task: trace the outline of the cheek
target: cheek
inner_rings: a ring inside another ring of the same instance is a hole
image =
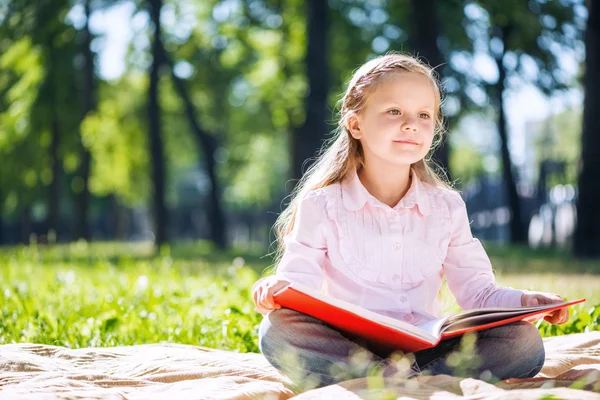
[[[423,132],[424,136],[428,141],[432,141],[434,136],[434,125],[431,123],[427,123],[427,122],[422,124],[421,131]]]
[[[367,120],[363,125],[363,139],[372,145],[376,145],[380,142],[384,142],[389,133],[390,129],[394,126],[388,122],[375,119]]]

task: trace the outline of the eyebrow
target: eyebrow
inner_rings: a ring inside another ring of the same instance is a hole
[[[393,101],[385,101],[384,104],[387,107],[392,106],[390,105],[399,106],[399,105],[397,102]],[[434,108],[429,106],[420,106],[422,107],[417,107],[418,109],[423,110],[428,110],[433,112]]]

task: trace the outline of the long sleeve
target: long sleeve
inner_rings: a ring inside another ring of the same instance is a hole
[[[323,264],[327,250],[325,237],[323,229],[326,218],[324,206],[318,196],[310,192],[309,195],[303,198],[299,203],[293,230],[284,238],[285,248],[284,254],[277,268],[276,276],[291,282],[296,282],[320,290],[324,279]]]
[[[449,287],[461,308],[466,309],[489,307],[520,307],[523,291],[496,285],[491,263],[480,241],[474,238],[471,232],[465,203],[459,195],[453,193],[448,199],[452,224],[452,233],[447,254],[444,263],[444,269]]]

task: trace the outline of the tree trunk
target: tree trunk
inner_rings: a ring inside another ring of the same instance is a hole
[[[61,170],[59,150],[60,146],[60,123],[59,104],[60,102],[58,94],[60,90],[56,75],[56,69],[58,64],[56,52],[52,45],[53,39],[53,35],[49,35],[48,38],[49,49],[50,67],[48,78],[49,94],[49,100],[51,105],[50,128],[51,141],[49,150],[49,154],[52,176],[52,180],[48,190],[48,214],[46,220],[45,233],[48,233],[53,230],[58,240],[58,226],[60,202],[60,188]]]
[[[118,200],[116,195],[111,195],[109,199],[109,207],[111,210],[112,215],[111,222],[112,231],[111,233],[114,239],[118,241],[126,241],[130,240],[131,234],[132,218],[132,214],[129,209],[121,204]]]
[[[55,94],[57,82],[53,79],[54,94],[52,94],[54,106],[51,118],[51,134],[50,159],[52,174],[52,181],[49,188],[49,205],[47,221],[47,232],[54,231],[57,241],[59,236],[58,229],[58,225],[60,210],[60,191],[61,167],[59,151],[60,143],[60,125],[58,111],[58,101]],[[58,64],[53,63],[54,67]],[[52,52],[55,50],[49,50]]]
[[[4,200],[3,196],[1,182],[0,184],[0,246],[4,244],[3,229],[3,216]]]
[[[509,205],[512,215],[510,222],[510,231],[511,243],[526,243],[527,237],[522,219],[521,206],[516,186],[515,178],[513,174],[513,167],[510,156],[508,145],[508,139],[503,95],[505,88],[506,71],[503,64],[503,58],[505,53],[504,48],[501,53],[495,57],[496,62],[499,72],[499,78],[496,86],[498,121],[498,130],[501,141],[501,150],[503,177],[505,183],[508,196]],[[501,38],[505,44],[511,32],[510,28],[506,27],[499,28]]]
[[[437,45],[437,40],[440,35],[437,11],[437,0],[411,0],[410,3],[411,22],[409,39],[413,50],[418,57],[422,57],[435,69],[442,79],[442,71],[441,67],[444,62],[444,58]],[[448,141],[444,140],[439,147],[435,150],[433,158],[450,178]]]
[[[600,135],[598,131],[600,124],[600,96],[598,90],[600,83],[600,4],[595,1],[587,1],[589,13],[586,35],[586,65],[584,81],[584,90],[585,96],[584,101],[581,156],[581,161],[578,182],[579,190],[577,202],[577,225],[574,238],[574,255],[580,258],[600,258],[600,210],[598,206],[600,199],[600,187],[597,180],[600,175]]]
[[[90,153],[81,142],[80,149],[81,163],[77,175],[83,183],[82,190],[76,194],[76,206],[75,239],[84,239],[88,241],[91,239],[90,233],[88,228],[89,222],[89,209],[90,199],[89,184],[91,157]],[[95,109],[94,86],[94,57],[91,48],[91,34],[89,30],[89,22],[91,14],[90,0],[86,0],[85,7],[86,22],[83,28],[83,34],[84,38],[83,43],[84,62],[83,75],[83,100],[82,123],[87,114]]]
[[[165,193],[166,181],[164,148],[161,136],[161,122],[159,101],[158,96],[159,74],[163,59],[161,36],[161,28],[160,17],[162,5],[162,0],[149,0],[150,7],[150,14],[154,27],[154,39],[152,47],[153,60],[150,72],[148,113],[149,121],[149,141],[152,166],[152,178],[154,186],[153,196],[153,200],[155,231],[155,243],[158,247],[167,242],[167,228],[168,218],[165,200]]]
[[[164,59],[169,65],[173,82],[176,89],[185,106],[185,110],[197,144],[199,156],[204,153],[205,168],[211,183],[211,190],[209,198],[209,211],[208,215],[210,223],[211,235],[212,240],[218,248],[222,249],[226,248],[228,243],[226,235],[227,230],[225,217],[221,205],[221,187],[217,177],[216,170],[215,153],[217,149],[217,143],[214,137],[202,129],[197,119],[194,105],[185,86],[185,82],[175,75],[173,63],[163,47]]]
[[[30,240],[31,234],[31,206],[26,206],[21,209],[20,228],[20,242],[23,244],[28,245]]]
[[[308,42],[306,60],[306,70],[309,90],[306,99],[306,118],[302,127],[297,130],[293,130],[291,142],[293,179],[300,179],[303,174],[303,164],[309,159],[315,156],[325,138],[327,131],[327,101],[329,80],[328,76],[327,43],[329,19],[327,2],[322,0],[308,0],[307,8]],[[306,167],[308,168],[312,162],[308,160]]]

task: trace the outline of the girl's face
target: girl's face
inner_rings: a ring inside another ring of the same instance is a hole
[[[382,164],[388,166],[409,166],[424,158],[430,149],[434,135],[434,128],[435,92],[429,79],[421,74],[409,72],[395,73],[380,83],[367,99],[364,108],[360,113],[350,116],[348,126],[353,137],[361,141],[364,153],[365,164]]]

